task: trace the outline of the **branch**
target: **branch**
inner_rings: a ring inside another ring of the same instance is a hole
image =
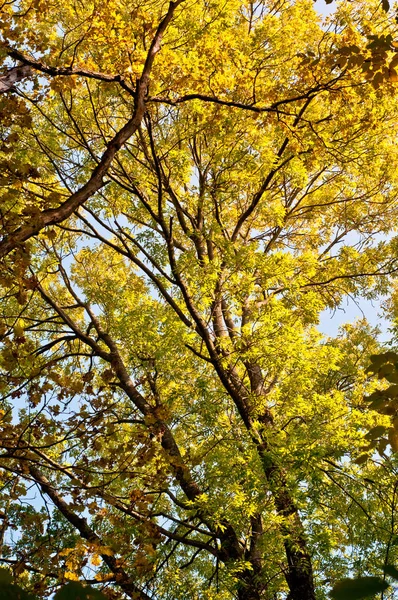
[[[0,75],[0,93],[4,93],[10,91],[13,87],[15,83],[26,77],[31,74],[31,68],[27,64],[22,66],[17,66],[9,70],[8,70],[6,74]]]
[[[59,574],[51,572],[45,572],[30,565],[25,562],[24,558],[19,560],[17,559],[8,559],[0,556],[0,563],[4,563],[10,565],[14,568],[16,567],[23,566],[23,569],[29,572],[41,575],[43,577],[50,577],[54,579],[58,579]],[[114,582],[116,579],[112,575],[105,580],[89,579],[83,579],[78,582],[84,585],[100,585],[105,583]]]
[[[288,104],[303,100],[308,100],[309,96],[329,87],[329,85],[320,85],[311,89],[304,94],[274,102],[269,106],[260,107],[253,104],[246,104],[238,102],[225,100],[219,98],[215,96],[211,96],[197,93],[187,94],[176,99],[172,99],[165,97],[149,97],[146,102],[151,102],[168,104],[172,106],[176,106],[187,101],[198,100],[205,102],[251,111],[260,114],[266,112],[270,112],[281,113],[279,107],[285,104]]]
[[[20,78],[30,75],[32,73],[32,69],[53,76],[71,76],[75,75],[107,82],[115,82],[120,83],[123,88],[127,90],[130,94],[134,95],[136,90],[126,83],[122,75],[118,74],[115,75],[88,70],[83,68],[59,67],[51,66],[28,56],[16,49],[12,49],[7,53],[10,57],[20,61],[24,66],[15,67],[18,69],[23,69],[26,67],[31,67]]]
[[[248,208],[243,212],[239,218],[231,238],[231,241],[235,241],[243,225],[257,207],[263,195],[268,188],[275,174],[292,159],[294,154],[278,164],[283,155],[286,148],[289,142],[289,138],[286,136],[277,154],[275,167],[270,171],[259,190],[254,196]],[[297,115],[293,124],[293,128],[297,126],[309,104],[313,98],[313,95],[309,96]]]
[[[99,163],[94,169],[88,181],[57,208],[45,210],[37,216],[33,222],[21,226],[11,234],[5,237],[0,244],[0,257],[3,257],[34,236],[47,226],[62,222],[70,216],[104,185],[103,179],[110,167],[115,156],[124,144],[137,130],[143,118],[145,111],[145,100],[147,93],[151,71],[155,57],[159,50],[162,37],[173,15],[176,8],[184,0],[176,0],[176,2],[170,2],[168,12],[159,25],[148,52],[141,76],[137,83],[137,88],[135,94],[135,105],[132,118],[118,132],[109,143]]]
[[[209,544],[198,539],[192,539],[187,537],[188,532],[195,531],[208,536],[214,539],[214,534],[210,532],[199,529],[192,525],[181,522],[167,515],[161,514],[167,519],[173,520],[183,527],[185,527],[191,530],[183,535],[179,535],[176,531],[170,531],[158,524],[150,517],[133,510],[131,506],[127,506],[116,497],[98,488],[94,488],[84,483],[75,473],[70,471],[62,465],[58,463],[33,446],[27,446],[29,450],[35,453],[47,462],[51,468],[66,475],[70,479],[79,482],[79,487],[91,492],[95,489],[95,493],[101,498],[118,510],[139,522],[148,523],[160,534],[168,538],[192,547],[207,551],[217,557],[219,552]],[[30,468],[35,469],[31,458],[23,459],[30,462]],[[1,455],[4,459],[5,454]],[[189,508],[186,510],[193,510]]]
[[[63,515],[79,532],[82,537],[90,542],[95,544],[100,547],[104,545],[101,539],[91,528],[88,524],[86,519],[76,515],[65,501],[55,489],[47,478],[34,466],[30,466],[29,469],[30,474],[43,491],[53,502],[58,509]],[[125,593],[131,598],[135,598],[138,600],[152,600],[148,595],[137,587],[131,580],[123,568],[117,565],[117,561],[114,556],[110,556],[107,554],[99,554],[104,562],[114,574],[118,583]]]
[[[382,268],[376,271],[370,272],[353,273],[351,274],[337,275],[328,279],[324,281],[313,282],[302,285],[301,288],[327,285],[332,282],[337,280],[348,279],[356,279],[362,277],[379,277],[391,275],[398,271],[398,267],[391,266],[391,268],[384,271],[381,270]],[[395,263],[395,261],[392,262]]]

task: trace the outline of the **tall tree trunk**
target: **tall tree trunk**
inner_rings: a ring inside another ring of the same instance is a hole
[[[285,474],[282,468],[275,463],[270,453],[266,433],[274,427],[273,416],[267,408],[259,418],[264,425],[264,430],[260,433],[261,441],[257,446],[258,451],[269,487],[274,499],[275,507],[279,516],[283,517],[283,522],[280,529],[284,539],[284,546],[287,562],[287,568],[285,576],[289,589],[288,600],[315,600],[315,592],[311,556],[308,549],[304,528],[297,508],[288,488]],[[252,392],[263,397],[267,394],[261,370],[256,363],[246,364]]]
[[[287,488],[283,472],[279,468],[272,466],[265,469],[267,478],[270,483],[276,508],[279,515],[284,517],[284,521],[281,527],[281,532],[284,537],[284,545],[287,561],[287,569],[285,575],[289,588],[288,600],[315,600],[315,594],[312,565],[311,557],[308,550],[303,526],[300,516],[292,498]]]

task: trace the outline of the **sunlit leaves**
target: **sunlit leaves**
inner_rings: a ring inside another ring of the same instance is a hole
[[[340,4],[329,28],[322,28],[310,2],[215,2],[180,3],[164,35],[145,96],[139,128],[119,150],[96,192],[64,220],[50,223],[6,260],[1,275],[1,456],[6,560],[19,560],[16,575],[22,585],[43,597],[59,586],[58,595],[95,593],[77,586],[86,578],[104,585],[111,598],[136,586],[156,598],[227,600],[251,586],[252,597],[286,597],[294,568],[311,583],[310,561],[320,596],[328,594],[328,584],[354,572],[373,574],[374,557],[380,562],[391,537],[391,507],[396,505],[394,468],[378,461],[396,447],[397,355],[388,352],[380,359],[377,332],[362,319],[327,337],[317,330],[327,311],[344,307],[345,300],[377,299],[389,293],[397,262],[397,244],[392,235],[398,216],[396,130],[398,111],[393,84],[396,60],[392,23],[376,2]],[[134,90],[166,4],[150,0],[139,3],[21,3],[7,10],[12,46],[43,61],[34,78],[18,82],[18,91],[3,108],[3,234],[7,236],[49,213],[89,180],[113,138],[133,115],[137,100]],[[350,588],[352,595],[365,593],[363,582]],[[391,544],[391,562],[396,559],[396,547]]]

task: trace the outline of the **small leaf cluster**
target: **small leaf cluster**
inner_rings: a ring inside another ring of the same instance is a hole
[[[370,355],[371,365],[366,369],[368,373],[376,375],[379,380],[384,380],[391,385],[383,389],[378,389],[363,399],[368,403],[368,408],[377,412],[382,415],[386,415],[391,417],[391,426],[378,424],[369,430],[365,437],[370,442],[365,450],[377,450],[380,454],[384,453],[389,444],[393,452],[398,452],[398,354],[391,351],[385,353]],[[366,462],[368,455],[363,453],[356,461],[359,464]]]

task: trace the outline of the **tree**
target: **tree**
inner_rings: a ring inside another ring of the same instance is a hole
[[[74,2],[21,1],[2,5],[1,150],[1,287],[1,385],[2,561],[27,590],[44,597],[69,580],[89,581],[111,598],[312,600],[325,598],[334,581],[355,574],[371,574],[396,560],[396,459],[386,447],[369,447],[368,429],[388,426],[395,415],[373,411],[362,397],[376,386],[366,369],[370,355],[379,351],[377,332],[364,321],[346,326],[336,338],[324,339],[317,329],[322,310],[338,308],[345,298],[377,298],[392,291],[398,258],[394,233],[398,209],[395,21],[375,2],[342,4],[324,27],[309,0],[290,2],[206,1]]]

